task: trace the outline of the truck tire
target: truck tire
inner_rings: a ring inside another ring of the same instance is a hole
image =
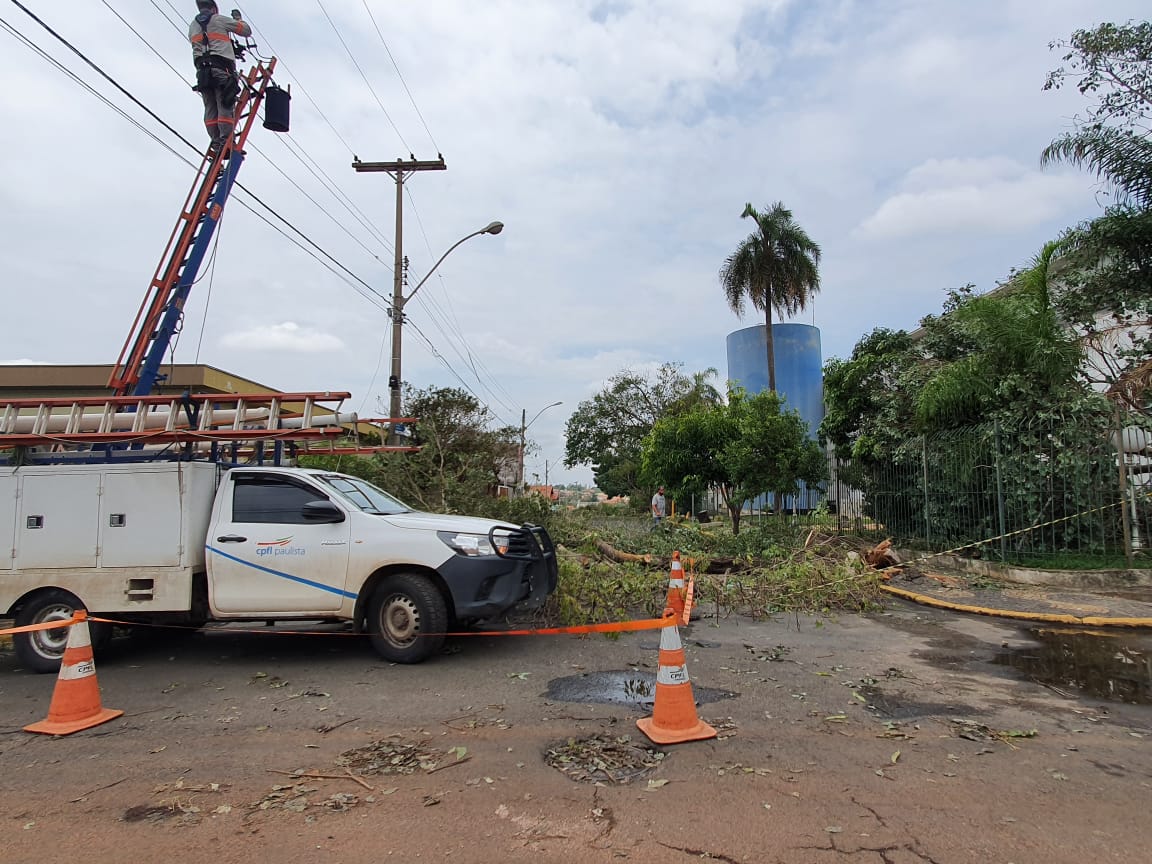
[[[69,629],[63,628],[16,634],[13,641],[16,655],[24,668],[37,673],[57,673],[67,644]],[[58,589],[53,589],[34,596],[22,606],[15,619],[16,627],[56,620],[66,621],[71,619],[76,609],[84,608],[82,603],[71,593]],[[90,637],[94,653],[108,646],[112,636],[112,626],[101,622],[89,622]]]
[[[370,600],[368,615],[368,631],[374,648],[381,657],[392,662],[408,664],[419,663],[440,650],[443,645],[447,628],[448,615],[446,603],[438,588],[426,578],[412,574],[398,574],[385,579],[375,589]]]

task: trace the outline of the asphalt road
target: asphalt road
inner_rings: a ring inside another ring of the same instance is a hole
[[[0,861],[156,861],[275,862],[422,860],[473,862],[827,862],[1042,863],[1148,861],[1152,840],[1146,805],[1152,798],[1152,707],[1123,701],[1152,699],[1152,638],[1130,633],[1096,636],[1031,632],[1010,624],[893,604],[886,614],[814,619],[699,621],[681,632],[698,696],[733,695],[699,705],[700,715],[720,728],[719,739],[671,746],[650,773],[627,782],[575,782],[544,758],[571,739],[645,743],[636,727],[656,666],[658,637],[474,637],[452,640],[445,656],[413,668],[383,663],[356,636],[217,632],[175,637],[119,638],[96,662],[105,704],[126,711],[122,718],[63,739],[29,735],[20,727],[45,717],[55,679],[21,672],[10,650],[0,654]],[[364,767],[353,749],[423,753],[413,773],[364,774],[359,783],[344,770]]]

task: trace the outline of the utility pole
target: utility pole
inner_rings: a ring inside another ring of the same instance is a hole
[[[520,430],[520,443],[518,455],[518,464],[516,494],[522,494],[524,485],[524,465],[526,442],[526,409],[522,409],[522,420]]]
[[[394,283],[392,306],[389,313],[392,318],[392,350],[389,383],[390,395],[389,410],[390,418],[402,417],[401,400],[401,369],[402,325],[404,321],[403,268],[403,187],[406,177],[418,171],[446,170],[446,165],[442,155],[438,154],[438,160],[416,160],[414,154],[409,162],[401,159],[391,162],[362,162],[354,155],[352,166],[357,173],[388,173],[396,182]],[[390,424],[392,444],[399,443],[395,424]]]
[[[526,421],[526,409],[522,409],[522,418],[520,430],[520,443],[518,457],[517,484],[517,488],[522,494],[524,483],[524,463],[526,448],[526,430],[539,418],[542,413],[550,408],[562,405],[563,401],[557,401],[546,406],[536,413],[531,421]]]

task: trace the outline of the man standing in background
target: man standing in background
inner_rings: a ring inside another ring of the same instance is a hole
[[[660,485],[651,500],[651,511],[653,519],[653,529],[657,528],[661,523],[666,514],[666,500],[664,494],[664,487]]]

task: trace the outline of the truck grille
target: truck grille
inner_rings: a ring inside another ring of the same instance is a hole
[[[525,560],[538,560],[555,557],[554,545],[546,530],[538,526],[527,524],[518,529],[503,531],[493,528],[489,536],[494,548],[498,550],[503,546],[507,546],[505,550],[497,553],[506,558]]]

